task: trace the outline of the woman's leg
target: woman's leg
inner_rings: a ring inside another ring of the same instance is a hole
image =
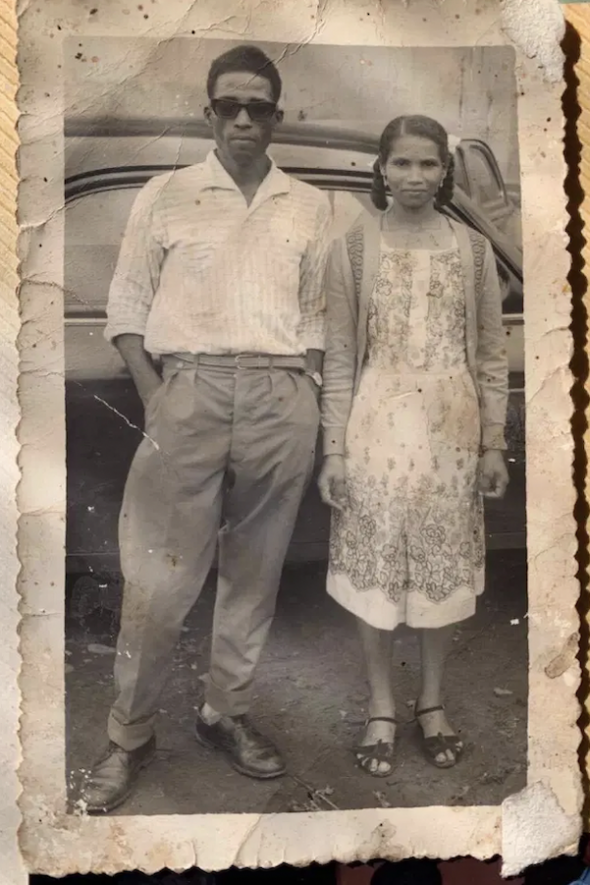
[[[455,628],[453,624],[441,628],[421,630],[422,683],[421,690],[416,703],[416,711],[442,706],[442,686],[445,663],[450,650]],[[443,710],[420,716],[419,723],[426,738],[439,735],[448,736],[454,735],[455,731],[449,723]],[[445,758],[452,763],[456,757],[452,750],[448,749],[443,753],[437,754],[436,762],[445,763]]]
[[[379,717],[395,718],[395,706],[392,687],[392,631],[379,630],[358,619],[358,624],[370,694],[368,709],[368,718]],[[373,745],[380,741],[392,744],[395,736],[395,724],[390,722],[376,721],[368,724],[360,746]],[[367,771],[385,773],[392,769],[391,763],[373,759],[366,765]]]

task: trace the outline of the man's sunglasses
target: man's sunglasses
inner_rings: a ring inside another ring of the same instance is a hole
[[[276,103],[267,101],[252,101],[243,103],[233,99],[219,98],[215,98],[210,101],[211,108],[217,117],[224,119],[236,119],[240,113],[242,109],[246,110],[250,118],[254,122],[260,122],[269,120],[276,113],[277,107]]]

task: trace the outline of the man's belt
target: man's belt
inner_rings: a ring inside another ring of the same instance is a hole
[[[304,372],[306,368],[305,356],[297,356],[243,353],[235,354],[202,354],[176,353],[163,356],[163,361],[168,364],[174,363],[176,368],[182,368],[183,364],[194,365],[201,365],[207,367],[243,369],[284,369]]]

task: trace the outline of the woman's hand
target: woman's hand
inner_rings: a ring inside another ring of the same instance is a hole
[[[346,486],[344,456],[340,455],[329,455],[324,457],[323,463],[318,480],[318,484],[322,501],[329,506],[340,511],[344,509],[346,504]]]
[[[502,451],[490,449],[485,451],[481,457],[480,466],[480,491],[486,498],[503,498],[509,481],[509,476]]]

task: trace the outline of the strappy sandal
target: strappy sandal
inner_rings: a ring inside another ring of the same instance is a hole
[[[374,777],[378,777],[382,778],[390,775],[392,770],[391,762],[394,752],[394,743],[379,740],[374,744],[370,744],[364,745],[360,744],[356,745],[353,749],[357,763],[362,770]],[[391,723],[397,726],[398,722],[395,718],[378,716],[370,718],[364,722],[365,729],[371,723],[377,721],[382,721]],[[371,770],[369,765],[374,761],[378,763],[384,763],[389,764],[389,769],[385,771]]]
[[[424,755],[428,762],[440,769],[448,769],[455,766],[462,756],[464,751],[464,746],[462,741],[457,734],[449,735],[444,735],[441,733],[426,738],[419,722],[419,717],[431,713],[444,711],[444,706],[436,706],[419,710],[416,710],[414,715],[421,733],[421,744]],[[447,758],[442,762],[437,760],[437,757],[442,754],[446,756],[447,751],[451,752],[453,756],[452,760]]]

